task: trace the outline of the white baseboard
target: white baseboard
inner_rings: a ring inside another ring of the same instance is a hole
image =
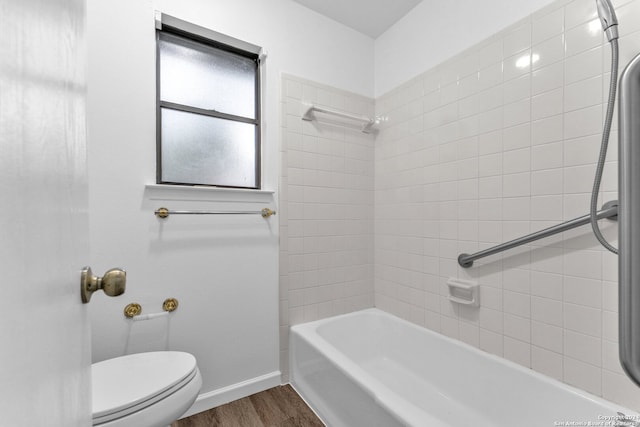
[[[280,371],[276,371],[228,386],[208,392],[200,394],[192,406],[181,418],[187,417],[256,393],[277,386],[281,385],[281,375]]]

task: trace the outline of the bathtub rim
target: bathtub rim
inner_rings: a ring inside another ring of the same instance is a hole
[[[559,388],[571,394],[592,402],[615,413],[620,412],[628,416],[640,417],[640,413],[632,409],[610,401],[586,391],[560,381],[507,359],[485,351],[466,343],[413,323],[378,308],[374,307],[290,326],[289,335],[296,334],[312,346],[330,361],[340,372],[353,381],[378,404],[388,411],[397,419],[403,422],[419,420],[426,412],[401,398],[384,384],[366,372],[358,365],[318,333],[317,329],[323,325],[351,317],[356,317],[363,314],[372,314],[398,322],[419,332],[426,334],[435,339],[454,346],[462,351],[469,351],[473,354],[483,357],[526,375],[532,376],[546,385]],[[289,359],[292,387],[294,378],[294,370],[291,365],[295,362],[292,354],[294,340],[290,337]]]

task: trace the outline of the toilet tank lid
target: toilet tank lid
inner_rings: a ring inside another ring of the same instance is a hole
[[[189,376],[196,368],[196,358],[189,353],[172,351],[161,351],[135,354],[110,359],[92,364],[92,400],[93,418],[124,410],[148,400],[169,389]]]

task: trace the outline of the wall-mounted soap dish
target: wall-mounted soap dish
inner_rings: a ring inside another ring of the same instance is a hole
[[[454,278],[449,278],[447,282],[449,293],[448,299],[453,302],[460,304],[476,307],[479,307],[479,287],[477,282]]]

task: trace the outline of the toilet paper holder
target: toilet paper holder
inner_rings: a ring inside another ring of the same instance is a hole
[[[178,309],[179,303],[177,299],[173,298],[168,298],[163,302],[162,306],[164,313],[153,313],[145,315],[145,317],[136,319],[137,320],[147,320],[155,317],[167,315],[174,311]],[[131,319],[141,315],[142,311],[142,306],[139,304],[134,302],[129,304],[125,307],[123,312],[125,317]]]

